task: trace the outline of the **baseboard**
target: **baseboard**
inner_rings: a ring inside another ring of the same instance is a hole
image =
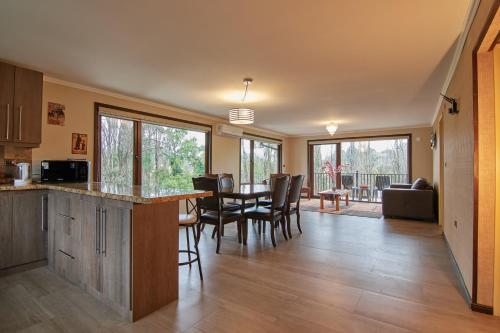
[[[471,302],[473,301],[466,286],[461,272],[451,249],[447,240],[446,236],[443,231],[443,236],[445,240],[447,247],[449,256],[452,262],[453,269],[456,276],[459,281],[461,291],[464,298],[468,304],[472,311],[493,315],[493,307]]]
[[[493,315],[493,307],[475,303],[471,303],[470,306],[470,307],[473,311],[491,315]]]
[[[30,263],[20,265],[16,266],[12,266],[7,268],[0,269],[0,277],[1,277],[22,272],[40,267],[45,266],[49,263],[48,262],[47,259],[43,259],[38,261]]]

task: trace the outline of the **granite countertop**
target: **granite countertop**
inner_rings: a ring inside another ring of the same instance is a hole
[[[212,196],[211,192],[192,190],[183,190],[179,189],[155,187],[137,186],[127,186],[115,184],[94,182],[90,183],[34,183],[26,186],[0,185],[0,191],[38,190],[55,190],[73,193],[93,196],[142,204],[148,204],[175,201],[191,198]]]

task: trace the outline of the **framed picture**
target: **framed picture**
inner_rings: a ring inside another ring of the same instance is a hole
[[[88,139],[88,134],[72,133],[72,154],[77,154],[86,155],[87,153]]]
[[[62,126],[64,126],[65,122],[65,105],[51,102],[48,102],[48,124]]]

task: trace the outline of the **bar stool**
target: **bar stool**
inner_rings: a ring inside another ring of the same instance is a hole
[[[198,238],[196,234],[197,217],[195,215],[187,213],[188,214],[179,214],[179,227],[185,227],[186,233],[187,249],[179,250],[179,253],[187,253],[188,257],[188,261],[183,262],[179,262],[179,266],[189,265],[190,269],[193,262],[197,262],[199,271],[200,278],[203,282],[203,277],[200,258],[198,246]],[[194,240],[194,250],[191,250],[190,243],[189,229],[191,226]],[[194,256],[194,258],[191,257]]]

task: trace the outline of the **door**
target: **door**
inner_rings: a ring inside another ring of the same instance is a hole
[[[89,196],[84,196],[82,199],[82,265],[82,283],[86,291],[95,296],[99,296],[102,290],[101,283],[101,262],[100,258],[101,232],[101,218],[100,207],[101,199]]]
[[[12,196],[10,192],[0,193],[0,269],[8,267],[12,265],[12,248],[11,250],[12,242]]]
[[[121,312],[129,309],[130,299],[130,231],[131,211],[129,203],[110,200],[103,200],[102,213],[102,245],[101,252],[103,275],[103,293],[105,298],[112,307]]]
[[[45,222],[42,218],[46,209],[46,199],[45,201],[46,192],[42,191],[26,191],[12,194],[13,198],[12,209],[13,209],[12,218],[13,222],[12,231],[12,252],[13,265],[18,265],[38,261],[47,258],[47,233],[45,229]]]
[[[33,144],[37,145],[41,143],[41,127],[42,115],[41,111],[42,97],[43,75],[42,73],[22,68],[16,67],[15,72],[14,105],[14,117],[13,141],[17,143]]]
[[[0,63],[0,142],[8,142],[12,141],[13,134],[13,130],[14,88],[15,66],[9,65],[4,63]]]
[[[81,246],[81,206],[80,196],[61,192],[56,194],[54,197],[56,201],[54,204],[55,208],[55,212],[54,216],[55,220],[54,226],[55,230],[55,254],[54,265],[56,272],[70,281],[78,284],[80,280]]]

